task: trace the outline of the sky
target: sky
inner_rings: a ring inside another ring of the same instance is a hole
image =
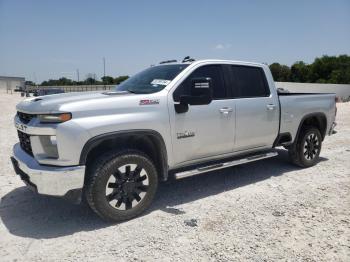
[[[225,59],[251,61],[269,63],[277,62],[288,65],[301,60],[311,64],[316,57],[327,55],[350,54],[350,0],[334,0],[330,1],[316,0],[270,0],[202,1],[188,0],[127,1],[49,0],[0,0],[0,75],[11,76],[22,76],[29,80],[39,83],[44,80],[62,77],[77,79],[77,68],[82,81],[89,73],[96,74],[97,78],[103,77],[103,56],[106,62],[106,74],[115,77],[121,75],[131,75],[151,65],[164,60],[175,59],[179,60],[188,55],[197,59]]]

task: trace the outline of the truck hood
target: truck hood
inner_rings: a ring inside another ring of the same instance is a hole
[[[122,91],[117,92],[107,91],[102,92],[100,91],[94,92],[78,92],[59,94],[43,96],[26,99],[19,103],[16,107],[17,110],[22,112],[34,114],[45,113],[54,113],[59,112],[59,108],[63,105],[76,102],[83,101],[95,100],[108,99],[112,96],[118,96],[122,97],[135,95],[134,94]]]

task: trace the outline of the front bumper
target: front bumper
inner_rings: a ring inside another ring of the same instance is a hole
[[[81,191],[84,184],[85,166],[76,166],[66,167],[52,166],[40,165],[36,160],[21,149],[19,142],[13,146],[13,155],[11,158],[15,171],[29,187],[40,194],[59,196],[66,196],[75,191]]]

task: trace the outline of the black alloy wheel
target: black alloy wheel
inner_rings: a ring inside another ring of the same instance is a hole
[[[144,168],[138,165],[134,164],[127,164],[118,168],[110,177],[107,183],[106,188],[106,198],[110,205],[115,208],[119,210],[128,210],[134,207],[140,203],[147,193],[149,184],[149,180],[148,175]]]

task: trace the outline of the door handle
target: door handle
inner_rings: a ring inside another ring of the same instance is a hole
[[[229,113],[233,111],[233,109],[228,107],[224,107],[224,108],[219,109],[220,113],[225,114],[223,115],[228,115]]]
[[[268,111],[269,109],[270,111],[275,109],[276,107],[277,106],[273,104],[269,104],[266,106]]]

